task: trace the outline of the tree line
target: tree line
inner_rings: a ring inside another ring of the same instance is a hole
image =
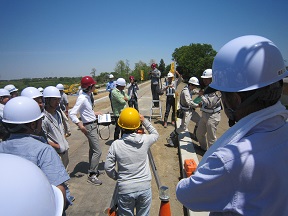
[[[215,56],[217,53],[212,47],[212,45],[208,44],[192,43],[192,44],[179,47],[175,49],[172,55],[171,61],[167,65],[162,58],[158,63],[152,58],[149,63],[147,63],[140,61],[135,64],[133,69],[130,68],[129,60],[119,60],[116,64],[113,72],[102,72],[98,75],[96,75],[97,69],[92,67],[90,74],[92,76],[97,80],[98,87],[104,85],[108,80],[108,75],[113,74],[116,79],[123,76],[127,81],[130,75],[134,76],[137,81],[141,81],[141,71],[144,71],[143,81],[150,79],[149,73],[151,69],[151,64],[155,62],[158,66],[158,68],[161,72],[163,77],[167,75],[171,68],[171,63],[174,60],[176,64],[176,70],[183,76],[184,80],[188,80],[191,76],[195,76],[199,78],[204,70],[208,68],[212,68],[212,64]],[[2,88],[8,84],[12,84],[16,86],[20,91],[28,86],[41,87],[45,88],[45,87],[50,85],[54,86],[60,83],[67,85],[75,84],[80,82],[81,77],[47,77],[43,78],[27,78],[16,80],[11,81],[7,80],[4,81],[0,81],[0,87]]]
[[[176,48],[172,54],[172,58],[170,63],[166,65],[162,58],[158,64],[153,58],[148,64],[142,61],[136,62],[133,69],[130,68],[129,60],[121,60],[117,62],[113,72],[110,74],[113,74],[115,78],[122,77],[128,80],[129,76],[134,76],[136,80],[141,80],[141,71],[145,72],[144,73],[144,80],[150,79],[149,73],[151,69],[150,67],[152,63],[157,63],[158,67],[162,74],[162,77],[165,77],[171,68],[171,62],[174,61],[176,62],[176,70],[187,80],[192,76],[200,77],[205,69],[212,68],[212,64],[215,56],[217,53],[210,44],[193,44]],[[97,76],[96,77],[99,82],[103,80],[107,80],[107,78],[110,73],[104,72]],[[93,68],[90,74],[95,76],[96,70],[97,69]]]

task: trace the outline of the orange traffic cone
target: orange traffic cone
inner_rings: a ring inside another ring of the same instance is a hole
[[[159,197],[161,201],[160,209],[159,212],[159,216],[171,216],[170,204],[169,201],[169,188],[166,186],[161,186],[159,189]]]
[[[160,209],[159,212],[159,216],[171,216],[170,202],[168,201],[161,201]]]

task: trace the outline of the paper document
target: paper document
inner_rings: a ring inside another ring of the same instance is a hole
[[[103,115],[98,115],[98,123],[106,123],[111,122],[111,115],[109,114],[101,114]]]

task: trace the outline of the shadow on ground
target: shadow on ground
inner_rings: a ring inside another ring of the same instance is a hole
[[[73,178],[79,178],[83,177],[83,176],[88,174],[89,164],[88,162],[82,162],[84,161],[80,162],[75,166],[74,170],[70,173],[70,177]],[[104,168],[105,162],[100,162],[98,168],[100,170],[104,170]]]

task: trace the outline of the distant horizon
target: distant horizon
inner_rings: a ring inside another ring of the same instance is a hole
[[[6,80],[0,79],[0,82],[3,81],[17,80],[28,79],[39,79],[52,78],[56,78],[54,77],[59,78],[73,78],[84,77],[82,76],[54,76],[52,77],[35,77],[29,78],[31,77],[25,77],[17,79],[12,79]],[[100,72],[103,73],[114,73],[112,72]],[[86,74],[87,76],[91,76],[91,74]],[[97,75],[95,76],[97,76],[101,75],[99,74]]]

